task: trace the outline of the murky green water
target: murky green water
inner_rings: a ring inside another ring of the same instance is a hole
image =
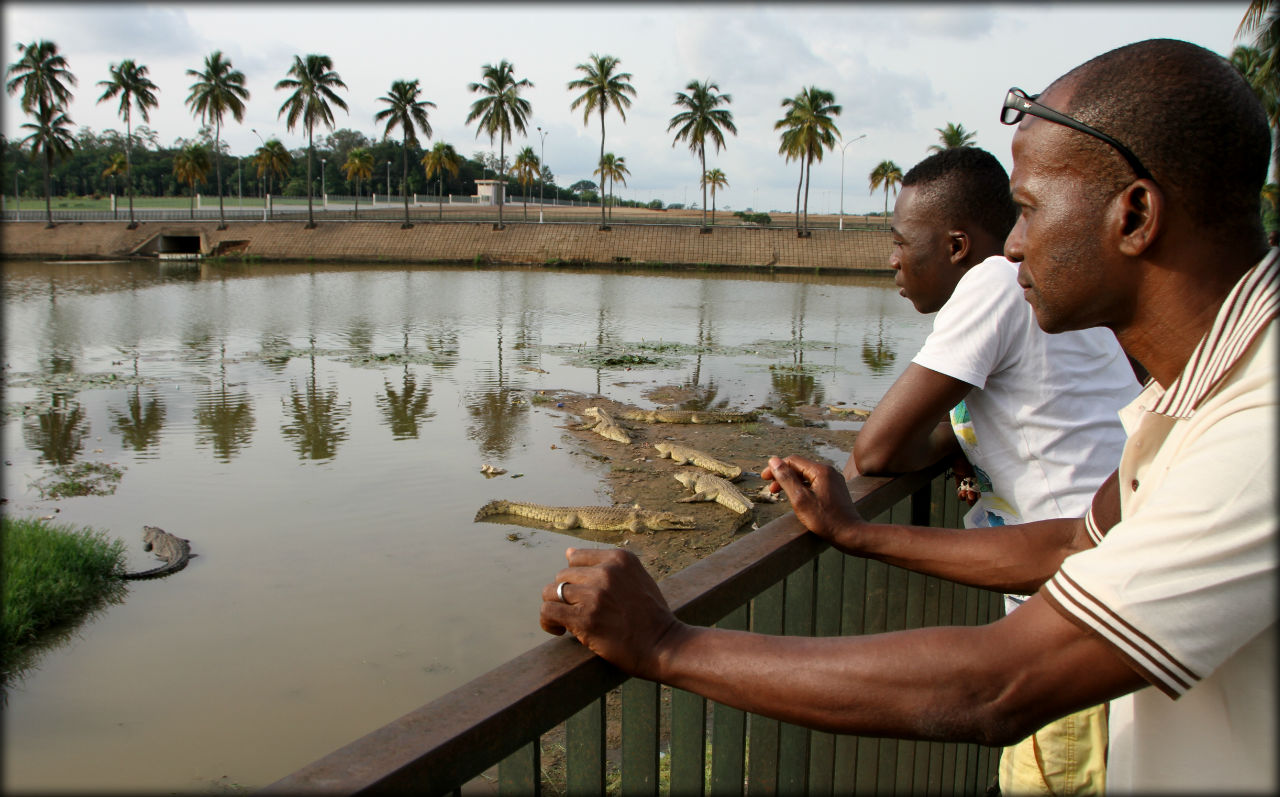
[[[537,622],[538,590],[562,564],[568,538],[545,530],[511,543],[505,526],[471,522],[477,508],[495,496],[557,504],[606,503],[601,465],[564,445],[565,413],[535,399],[538,390],[572,389],[644,406],[644,391],[663,384],[698,385],[709,400],[738,408],[836,402],[873,406],[918,348],[932,319],[917,315],[888,278],[555,272],[516,270],[262,266],[242,268],[4,263],[4,512],[102,528],[128,541],[133,569],[152,566],[140,543],[144,523],[189,538],[199,557],[170,579],[131,583],[125,602],[107,608],[39,658],[34,669],[10,687],[4,711],[4,791],[193,791],[262,786],[543,641]],[[44,500],[34,483],[61,467],[87,462],[115,464],[123,473],[113,495]],[[478,470],[487,461],[524,477],[486,480]]]

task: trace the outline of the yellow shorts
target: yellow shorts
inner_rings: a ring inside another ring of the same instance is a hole
[[[1108,735],[1106,705],[1099,705],[1055,720],[1020,742],[1003,750],[999,770],[999,784],[1002,797],[1012,797],[1024,795],[1102,795],[1105,791]]]

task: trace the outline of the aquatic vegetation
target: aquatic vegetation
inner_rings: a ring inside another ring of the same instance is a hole
[[[99,462],[80,462],[70,465],[57,465],[44,477],[31,482],[29,486],[37,490],[43,499],[47,500],[94,495],[113,495],[125,471],[125,467]]]

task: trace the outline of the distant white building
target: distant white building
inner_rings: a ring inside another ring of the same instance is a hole
[[[484,204],[494,205],[500,202],[505,202],[505,195],[502,181],[494,179],[477,179],[475,181],[479,201]]]

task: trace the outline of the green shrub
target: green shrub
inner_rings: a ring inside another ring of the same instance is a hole
[[[125,542],[106,538],[105,533],[88,528],[77,530],[69,526],[52,524],[30,518],[12,518],[6,515],[0,518],[0,543],[2,547],[3,611],[0,657],[7,675],[11,664],[46,632],[60,625],[75,621],[107,599],[123,592],[123,583],[117,576],[122,572]]]

